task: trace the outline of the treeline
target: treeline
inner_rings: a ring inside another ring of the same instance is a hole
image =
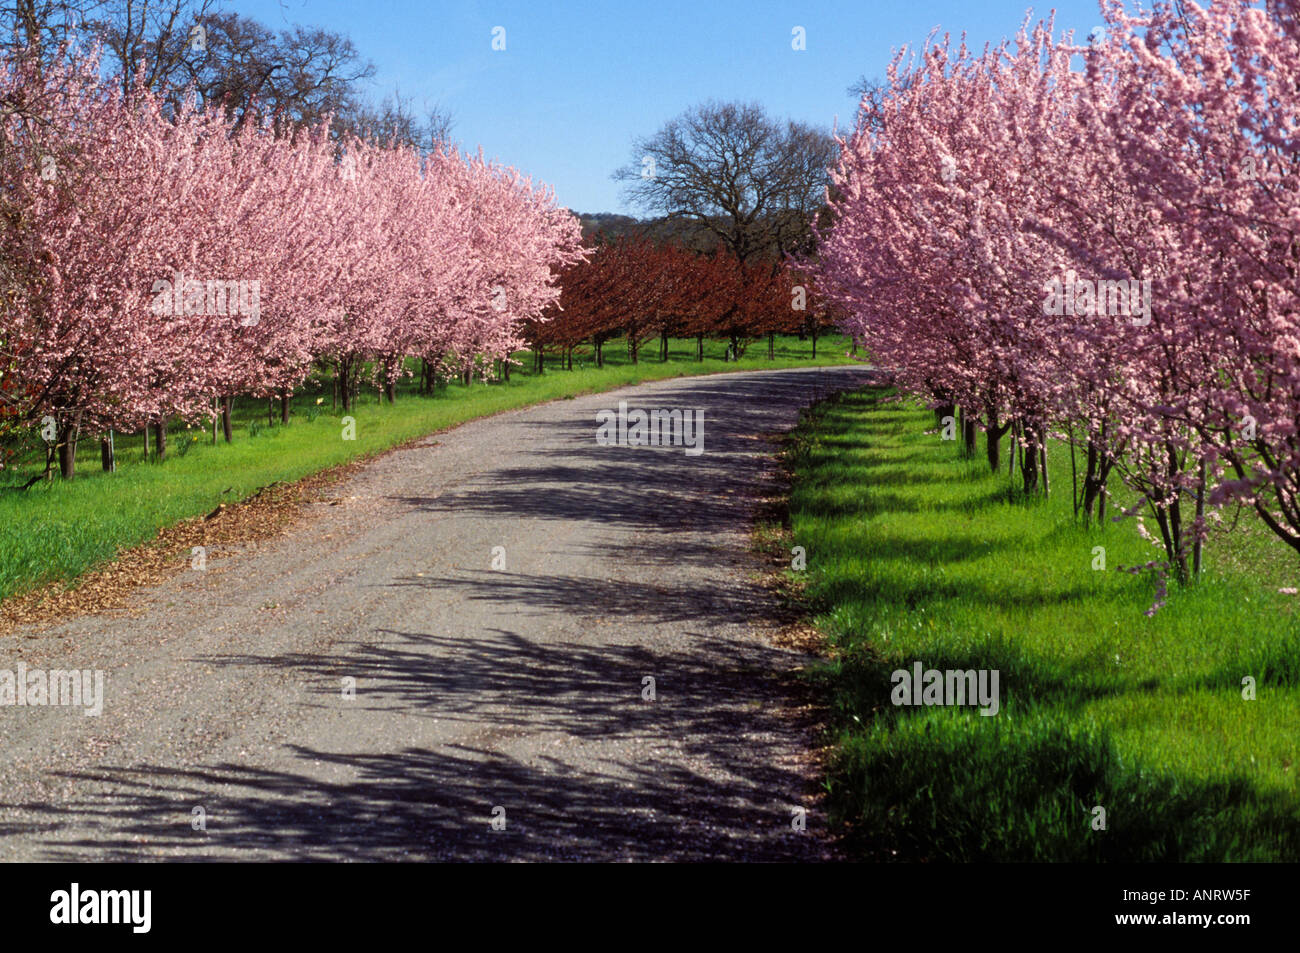
[[[833,176],[832,226],[822,232],[820,276],[850,317],[843,324],[910,392],[927,398],[942,417],[960,416],[969,453],[982,430],[990,466],[999,467],[1002,438],[1011,437],[1027,494],[1047,491],[1045,444],[1050,435],[1068,440],[1082,478],[1074,503],[1083,521],[1104,520],[1111,472],[1118,474],[1140,501],[1128,514],[1154,522],[1145,532],[1161,555],[1145,567],[1186,580],[1201,570],[1201,544],[1227,504],[1248,506],[1281,540],[1300,551],[1300,85],[1300,31],[1293,4],[1219,0],[1211,5],[1157,4],[1155,12],[1129,15],[1120,3],[1105,4],[1105,24],[1082,42],[1056,34],[1050,21],[1022,30],[1015,42],[977,53],[944,38],[896,61],[883,88],[863,98],[859,120]]]
[[[55,62],[32,54],[0,61],[0,199],[0,449],[35,431],[47,445],[46,467],[72,478],[81,435],[102,436],[105,468],[112,469],[110,432],[150,428],[161,456],[169,421],[222,418],[229,441],[231,401],[240,394],[280,400],[286,415],[290,394],[318,367],[332,373],[345,410],[366,378],[392,393],[414,356],[431,375],[491,375],[493,365],[525,345],[519,329],[555,299],[557,273],[583,256],[577,219],[518,172],[438,144],[427,152],[401,141],[341,134],[327,121],[286,124],[246,116],[104,77],[92,58]]]
[[[590,353],[597,366],[602,366],[605,344],[616,338],[624,339],[631,361],[639,361],[647,342],[658,341],[658,359],[667,361],[669,338],[695,338],[697,360],[703,360],[705,338],[726,340],[730,359],[738,359],[755,340],[766,337],[772,358],[775,334],[792,333],[811,337],[815,356],[818,335],[836,320],[825,301],[817,295],[809,276],[789,263],[760,259],[741,262],[723,246],[702,254],[675,242],[658,242],[642,235],[627,234],[610,239],[602,234],[588,248],[588,257],[563,268],[559,275],[560,295],[537,319],[526,322],[523,334],[534,353],[535,368],[543,370],[547,351],[559,354],[562,364],[571,367],[575,353]]]

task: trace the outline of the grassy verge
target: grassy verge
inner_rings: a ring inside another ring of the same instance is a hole
[[[806,547],[807,571],[790,575],[829,643],[828,658],[811,673],[829,700],[833,750],[827,782],[832,813],[851,850],[862,858],[918,860],[1137,861],[1300,860],[1300,789],[1296,741],[1300,736],[1300,629],[1293,597],[1276,592],[1300,575],[1293,553],[1259,532],[1249,516],[1207,545],[1207,571],[1200,583],[1181,589],[1171,583],[1168,606],[1148,618],[1155,581],[1115,570],[1160,557],[1128,521],[1085,530],[1072,517],[1069,449],[1051,447],[1053,494],[1049,500],[1008,500],[1008,474],[991,475],[984,460],[964,461],[954,443],[939,440],[932,413],[873,389],[827,401],[807,417],[790,442],[792,544]],[[894,705],[892,673],[919,662],[927,669],[999,670],[1001,711],[986,718],[975,707]],[[1256,700],[1243,698],[1245,677],[1255,679]],[[1097,547],[1105,547],[1106,571],[1094,569]]]
[[[315,379],[295,397],[291,423],[268,425],[265,401],[238,401],[234,442],[213,444],[210,430],[172,428],[166,461],[144,460],[142,435],[117,435],[117,473],[100,470],[97,442],[82,442],[75,480],[39,483],[25,491],[14,490],[40,469],[36,451],[18,459],[26,463],[0,473],[0,600],[54,581],[70,581],[125,549],[150,539],[163,527],[248,496],[275,481],[292,482],[338,464],[377,453],[408,440],[476,418],[533,404],[669,377],[740,370],[843,363],[847,342],[829,335],[819,340],[815,360],[809,342],[779,337],[774,360],[768,361],[766,341],[755,343],[738,363],[722,361],[723,344],[708,341],[705,361],[695,361],[695,340],[670,342],[669,361],[659,362],[657,346],[648,346],[634,366],[618,340],[605,345],[606,366],[597,370],[588,356],[571,371],[558,369],[558,359],[542,374],[533,373],[530,355],[519,355],[525,366],[514,371],[509,382],[448,384],[429,397],[416,395],[409,381],[393,405],[381,404],[372,390],[350,414],[355,418],[355,440],[342,440],[341,412],[331,412],[330,382]]]

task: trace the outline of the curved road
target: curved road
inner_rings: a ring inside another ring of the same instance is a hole
[[[98,718],[69,707],[0,707],[0,860],[243,859],[272,860],[803,860],[829,857],[813,795],[806,728],[791,712],[783,681],[801,656],[773,646],[761,629],[772,603],[755,581],[748,540],[753,492],[770,466],[773,446],[757,436],[789,429],[814,396],[866,383],[870,371],[852,367],[742,373],[666,381],[536,407],[471,423],[368,465],[336,489],[343,501],[274,540],[222,558],[140,594],[146,611],[136,618],[89,617],[0,640],[0,669],[97,669],[106,672],[105,708]],[[595,415],[622,400],[632,408],[703,409],[705,450],[597,445]],[[792,830],[794,808],[808,807],[807,834]],[[504,548],[504,569],[492,569],[494,546]],[[645,678],[654,678],[655,700],[643,699]],[[504,810],[504,829],[492,829],[494,808]]]

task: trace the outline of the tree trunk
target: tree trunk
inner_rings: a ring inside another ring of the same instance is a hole
[[[774,352],[774,345],[775,331],[769,331],[768,336],[768,360],[771,361],[775,359]]]
[[[1000,441],[1005,434],[1009,426],[1008,424],[999,424],[997,408],[989,407],[988,412],[988,427],[986,433],[986,448],[987,458],[992,472],[997,473],[1000,468]]]
[[[1206,463],[1203,459],[1200,464],[1196,503],[1197,534],[1193,546],[1193,577],[1200,579],[1202,568],[1202,553],[1203,541],[1201,535],[1201,523],[1204,519],[1206,482],[1207,476]]]
[[[1036,447],[1032,445],[1035,429],[1032,425],[1025,425],[1023,447],[1021,457],[1021,468],[1024,492],[1029,495],[1037,491],[1039,482],[1038,451]]]
[[[596,362],[597,368],[603,368],[603,341],[596,339],[594,343]]]
[[[663,329],[661,332],[661,341],[660,339],[661,353],[660,358],[661,362],[667,362],[668,358],[669,342],[669,338],[667,329]]]
[[[58,457],[61,477],[66,480],[74,479],[75,470],[77,438],[76,425],[74,424],[59,437],[58,447]]]
[[[346,413],[352,408],[351,368],[351,359],[340,359],[338,366],[338,372],[336,382],[336,386],[339,392],[342,410]]]
[[[100,442],[101,450],[101,463],[103,471],[108,472],[115,472],[115,460],[113,432],[110,430],[107,434],[102,437]]]
[[[167,448],[166,439],[167,422],[165,419],[153,424],[155,439],[157,460],[161,461],[165,460]]]
[[[977,450],[977,431],[975,419],[969,416],[968,412],[963,409],[961,413],[964,449],[964,455],[969,458],[975,457]]]
[[[290,417],[290,396],[288,392],[282,392],[280,398],[281,408],[281,424],[288,424]]]
[[[1044,426],[1039,428],[1039,460],[1040,464],[1042,488],[1044,497],[1050,497],[1050,483],[1046,450],[1046,428]]]
[[[704,336],[702,333],[697,335],[697,361],[703,362],[704,358]]]
[[[1081,507],[1085,526],[1090,525],[1093,517],[1093,505],[1097,506],[1097,523],[1104,522],[1106,497],[1104,491],[1113,464],[1094,439],[1090,437],[1088,445],[1087,466],[1084,479]]]
[[[1072,505],[1074,517],[1077,520],[1079,512],[1079,501],[1076,453],[1076,449],[1072,429],[1072,422],[1068,422],[1068,437],[1070,445],[1071,468],[1072,480]]]
[[[225,442],[231,443],[233,439],[233,422],[232,418],[233,402],[233,397],[229,396],[224,396],[221,400],[221,417],[222,429]]]

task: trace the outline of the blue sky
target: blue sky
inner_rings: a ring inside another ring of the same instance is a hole
[[[523,0],[228,0],[223,6],[277,28],[296,23],[326,27],[349,35],[362,55],[375,63],[374,97],[396,89],[418,107],[437,104],[454,115],[453,137],[554,187],[559,202],[581,212],[632,212],[610,174],[630,158],[633,138],[653,133],[666,120],[705,99],[759,101],[773,114],[823,125],[851,126],[856,105],[846,89],[861,76],[882,76],[895,48],[922,43],[934,27],[968,36],[975,45],[1013,35],[1030,5],[1026,0],[806,0],[800,4],[751,0]],[[1096,0],[1061,0],[1032,7],[1038,15],[1057,9],[1057,26],[1073,28],[1081,39],[1099,22]],[[793,27],[806,30],[806,50],[791,50]],[[505,51],[492,51],[492,30],[505,27]]]

